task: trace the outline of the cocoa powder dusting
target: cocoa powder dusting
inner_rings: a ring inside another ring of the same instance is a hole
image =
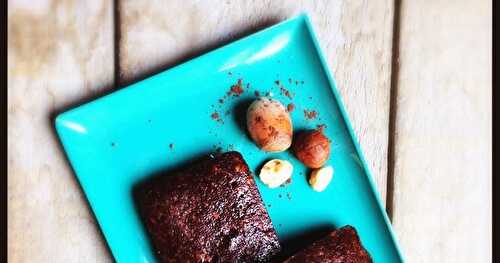
[[[304,110],[304,115],[306,118],[306,119],[310,120],[315,119],[318,115],[318,113],[317,112],[313,110],[313,111]]]
[[[287,105],[287,110],[288,112],[292,112],[294,110],[295,106],[293,103],[291,103]]]
[[[280,92],[281,94],[286,96],[290,99],[292,99],[293,96],[292,96],[291,92],[282,86],[280,88]]]
[[[290,185],[292,181],[291,178],[288,179],[284,182],[286,183],[284,183],[279,187],[285,187],[289,185],[289,183]]]
[[[242,80],[240,79],[239,78],[237,84],[231,86],[230,91],[226,94],[229,95],[238,96],[242,94],[244,91],[242,87]]]
[[[211,115],[211,118],[216,121],[222,124],[224,124],[224,122],[220,117],[220,116],[217,112],[213,112]]]

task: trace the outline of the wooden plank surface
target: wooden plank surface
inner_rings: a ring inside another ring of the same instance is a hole
[[[56,111],[112,86],[114,73],[113,54],[113,10],[111,1],[9,1],[8,18],[8,262],[112,262],[107,249],[72,171],[66,161],[55,136],[51,119]]]
[[[332,69],[352,123],[383,200],[386,192],[387,154],[392,32],[393,0],[362,1],[207,1],[177,0],[166,3],[162,1],[143,1],[125,0],[120,2],[120,20],[121,36],[119,48],[120,76],[122,83],[130,83],[170,67],[213,48],[300,13],[307,12],[311,18],[330,67]]]
[[[213,10],[214,2],[188,1],[118,1],[120,6],[120,41],[118,50],[114,50],[113,10],[111,1],[18,1],[9,2],[8,21],[8,182],[8,249],[10,262],[75,262],[106,262],[112,260],[72,171],[65,160],[52,128],[53,114],[111,89],[114,79],[114,54],[119,51],[121,83],[130,83],[234,39],[304,11],[310,15],[336,80],[348,112],[374,176],[381,195],[385,200],[387,161],[388,113],[393,1],[260,1],[218,2],[217,11]]]
[[[491,80],[491,1],[462,0],[458,1],[430,1],[403,1],[401,17],[400,56],[395,141],[395,156],[393,225],[409,262],[490,262],[491,258]]]

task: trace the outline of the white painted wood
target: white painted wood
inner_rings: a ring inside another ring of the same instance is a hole
[[[141,79],[154,72],[176,64],[202,50],[210,49],[244,33],[248,33],[256,28],[275,23],[303,12],[307,12],[312,20],[329,65],[333,72],[349,115],[383,200],[385,200],[386,187],[389,101],[391,61],[393,1],[388,0],[366,1],[275,1],[268,0],[252,1],[196,1],[192,0],[160,1],[140,1],[128,0],[120,2],[121,15],[120,68],[122,78],[126,82]]]
[[[395,172],[393,225],[409,262],[491,262],[491,149],[491,55],[491,10],[491,1],[462,0],[458,1],[430,1],[403,1],[401,25],[399,89],[396,123]]]
[[[52,127],[51,113],[63,107],[112,85],[114,73],[113,46],[112,1],[9,1],[8,20],[8,262],[112,262],[107,249],[75,178],[60,149]]]

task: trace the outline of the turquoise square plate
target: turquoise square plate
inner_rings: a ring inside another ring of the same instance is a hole
[[[376,262],[403,262],[402,256],[350,123],[307,16],[300,15],[220,48],[108,95],[58,115],[55,121],[56,129],[70,162],[86,195],[113,255],[117,262],[156,262],[153,251],[134,204],[133,189],[137,183],[153,175],[187,162],[219,147],[223,150],[236,150],[241,152],[254,173],[267,159],[280,158],[290,160],[294,166],[292,182],[286,186],[275,189],[268,189],[255,177],[258,187],[286,254],[290,253],[330,230],[352,224],[358,231],[362,242]],[[322,124],[326,125],[325,133],[332,141],[331,157],[328,162],[335,170],[333,181],[323,193],[314,192],[307,183],[308,170],[289,152],[270,154],[260,151],[247,135],[244,124],[246,106],[260,94],[272,96],[286,105],[292,103],[295,107],[291,114],[295,130],[314,128]],[[316,117],[304,113],[316,111]]]

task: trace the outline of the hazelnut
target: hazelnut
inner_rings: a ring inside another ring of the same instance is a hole
[[[294,153],[299,160],[305,165],[310,168],[320,168],[326,162],[329,157],[330,153],[330,144],[328,138],[323,134],[321,130],[309,130],[299,133],[294,140],[293,149]]]

